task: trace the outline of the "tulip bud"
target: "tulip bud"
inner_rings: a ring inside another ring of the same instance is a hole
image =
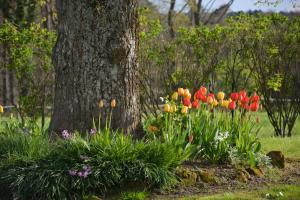
[[[173,99],[174,101],[178,100],[178,92],[174,92],[172,95],[171,99],[172,97],[172,101]]]
[[[103,100],[100,100],[98,105],[100,109],[104,107],[104,103]]]
[[[241,100],[247,96],[247,94],[246,89],[245,91],[244,89],[240,91],[239,94],[239,99]]]
[[[171,105],[170,112],[173,113],[177,111],[177,106],[175,105]]]
[[[219,100],[224,100],[225,94],[224,92],[218,92],[217,96]]]
[[[231,101],[233,102],[230,102],[228,106],[229,110],[234,110],[236,108],[236,104],[235,101]]]
[[[191,96],[191,95],[188,89],[184,89],[184,94],[183,95],[184,97],[188,97]]]
[[[218,105],[218,101],[215,99],[214,98],[212,105],[215,107]]]
[[[254,101],[251,105],[250,103],[249,109],[253,112],[257,112],[259,108],[259,103],[255,102]]]
[[[234,92],[235,93],[231,93],[230,97],[232,100],[233,101],[237,101],[239,98],[239,94]]]
[[[199,104],[198,100],[196,100],[192,102],[192,107],[196,109],[199,108]]]
[[[260,98],[256,93],[255,91],[252,96],[252,100],[251,98],[252,102],[258,102]]]
[[[206,95],[207,91],[207,90],[203,85],[202,87],[201,85],[200,90],[202,94],[202,95]]]
[[[4,108],[1,104],[0,106],[0,113],[3,113],[4,112]]]
[[[184,89],[182,88],[178,88],[178,92],[177,90],[179,96],[183,96],[184,93]]]
[[[208,96],[207,98],[207,102],[208,104],[212,104],[214,100],[212,96]]]
[[[187,97],[183,99],[183,105],[186,106],[190,106],[191,102],[189,98],[188,99]]]
[[[188,110],[188,107],[187,106],[183,106],[181,110],[182,115],[183,114],[187,114]]]
[[[111,107],[114,108],[116,107],[116,100],[114,99],[112,99],[111,103]]]
[[[164,107],[164,112],[170,112],[171,108],[172,107],[168,104],[165,104]]]

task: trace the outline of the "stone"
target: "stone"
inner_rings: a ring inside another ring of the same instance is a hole
[[[238,181],[246,183],[251,177],[249,173],[244,169],[238,169],[237,172],[237,177],[236,177]]]
[[[182,168],[177,169],[176,174],[180,178],[182,186],[192,186],[196,184],[197,182],[197,177],[198,177],[197,173],[191,170],[191,169],[180,167]]]
[[[246,169],[249,174],[252,175],[259,177],[264,177],[264,173],[263,173],[262,169],[254,167],[250,167]]]
[[[204,171],[199,171],[198,174],[201,180],[206,183],[212,184],[216,184],[217,182],[215,175],[215,171],[213,170],[206,170]]]
[[[268,158],[269,156],[271,160],[271,164],[275,167],[280,168],[284,168],[285,166],[285,158],[282,152],[280,151],[271,151],[267,154]]]

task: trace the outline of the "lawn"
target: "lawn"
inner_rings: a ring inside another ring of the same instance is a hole
[[[181,198],[183,200],[264,200],[268,199],[279,200],[299,200],[300,194],[300,186],[290,185],[281,185],[277,186],[272,186],[266,189],[253,191],[241,191],[233,193],[229,192],[222,194],[213,195],[204,197],[200,197],[194,196],[193,197]]]

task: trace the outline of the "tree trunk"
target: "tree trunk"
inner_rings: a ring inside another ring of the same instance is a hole
[[[110,103],[111,99],[115,98],[117,102],[117,107],[113,110],[112,129],[120,128],[127,132],[133,132],[140,126],[140,111],[138,81],[137,46],[138,46],[137,39],[138,35],[137,28],[137,1],[135,0],[64,0],[62,1],[57,1],[58,21],[58,38],[53,55],[53,61],[56,77],[54,107],[53,114],[50,126],[50,133],[60,132],[64,129],[72,131],[74,130],[85,131],[91,128],[93,118],[98,119],[99,110],[98,105],[99,100],[104,100],[106,106],[103,110],[102,120],[110,111]]]

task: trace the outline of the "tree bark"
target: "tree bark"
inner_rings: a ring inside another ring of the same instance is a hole
[[[110,111],[109,103],[114,97],[117,102],[117,107],[113,110],[112,129],[121,129],[127,132],[133,132],[140,126],[140,114],[137,53],[138,39],[137,24],[138,20],[137,15],[137,0],[65,0],[56,2],[58,14],[58,39],[53,54],[53,61],[56,77],[54,107],[52,119],[50,125],[50,133],[56,133],[66,129],[72,131],[74,130],[85,131],[92,128],[92,122],[93,118],[97,120],[99,112],[98,104],[99,100],[104,100],[106,106],[103,110],[102,120]]]

